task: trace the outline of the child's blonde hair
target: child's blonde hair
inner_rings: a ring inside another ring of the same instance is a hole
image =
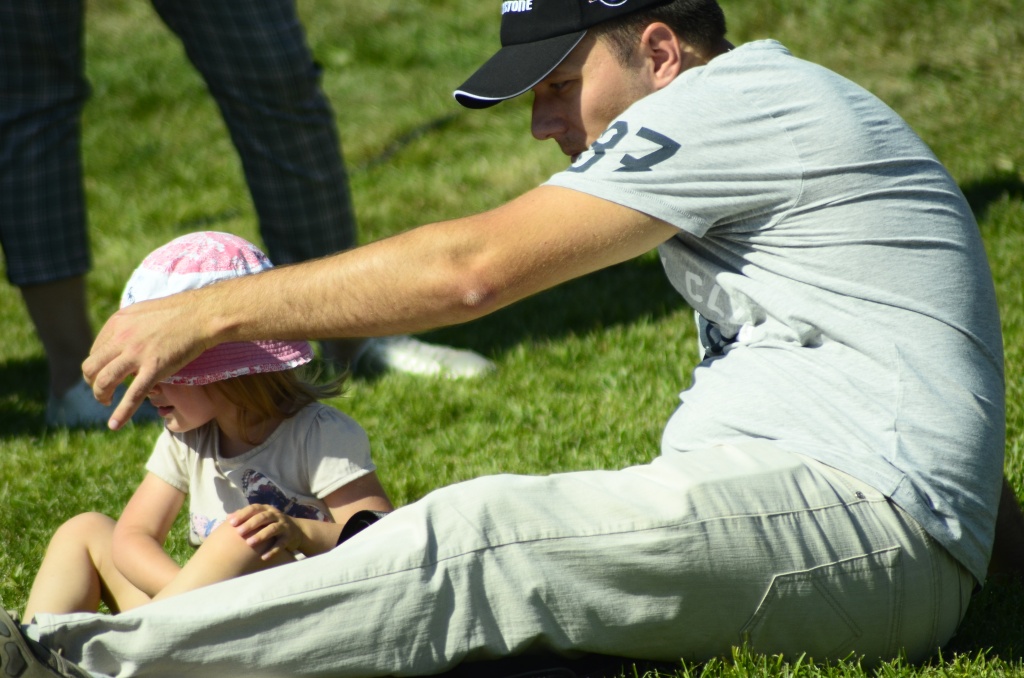
[[[318,373],[310,374],[306,369],[298,368],[288,370],[245,375],[209,383],[206,388],[215,388],[230,402],[238,408],[238,423],[244,443],[257,444],[262,436],[259,426],[279,417],[291,418],[308,404],[339,396],[343,393],[347,374],[321,383]],[[256,427],[255,437],[248,432]]]

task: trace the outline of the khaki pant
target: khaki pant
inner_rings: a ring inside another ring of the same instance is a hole
[[[965,611],[974,582],[972,577],[902,511],[875,491],[847,475],[763,442],[660,457],[651,464],[618,471],[590,471],[541,477],[489,476],[441,489],[387,517],[329,554],[211,587],[113,617],[95,615],[43,616],[34,634],[95,674],[111,676],[354,676],[417,675],[439,672],[457,663],[538,649],[578,650],[653,659],[709,659],[745,642],[760,653],[806,654],[817,661],[864,654],[867,664],[905,652],[911,662],[929,656],[952,636]]]

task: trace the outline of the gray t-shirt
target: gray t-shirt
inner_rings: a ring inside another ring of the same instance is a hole
[[[663,454],[753,438],[767,439],[855,476],[892,498],[982,581],[986,572],[1002,475],[1005,423],[1002,341],[994,288],[977,225],[960,190],[930,150],[899,116],[866,90],[822,67],[795,58],[777,41],[746,44],[682,74],[670,86],[635,103],[568,169],[547,182],[601,197],[662,219],[680,231],[659,249],[667,275],[680,294],[710,325],[710,338],[723,337],[699,366],[663,434]]]

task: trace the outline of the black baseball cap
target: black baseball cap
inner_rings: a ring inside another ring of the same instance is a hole
[[[673,0],[507,0],[501,3],[502,16],[500,33],[502,48],[453,93],[457,101],[467,108],[486,108],[528,91],[555,69],[584,37],[588,28],[614,18],[648,8],[666,4]]]

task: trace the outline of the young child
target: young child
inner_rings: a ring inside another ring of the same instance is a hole
[[[235,576],[325,552],[340,542],[343,526],[358,512],[388,512],[392,506],[377,478],[365,431],[350,418],[318,401],[339,394],[340,383],[322,387],[304,380],[294,369],[312,360],[311,346],[305,341],[260,341],[223,344],[206,351],[179,372],[155,386],[148,397],[166,423],[146,466],[147,473],[117,521],[98,513],[81,514],[64,523],[53,536],[31,590],[24,617],[30,621],[37,612],[61,613],[97,610],[102,600],[114,613]],[[179,237],[148,255],[126,284],[121,307],[271,268],[267,257],[247,240],[226,233],[204,232]],[[198,549],[183,569],[162,549],[166,536],[189,495],[189,542]]]

